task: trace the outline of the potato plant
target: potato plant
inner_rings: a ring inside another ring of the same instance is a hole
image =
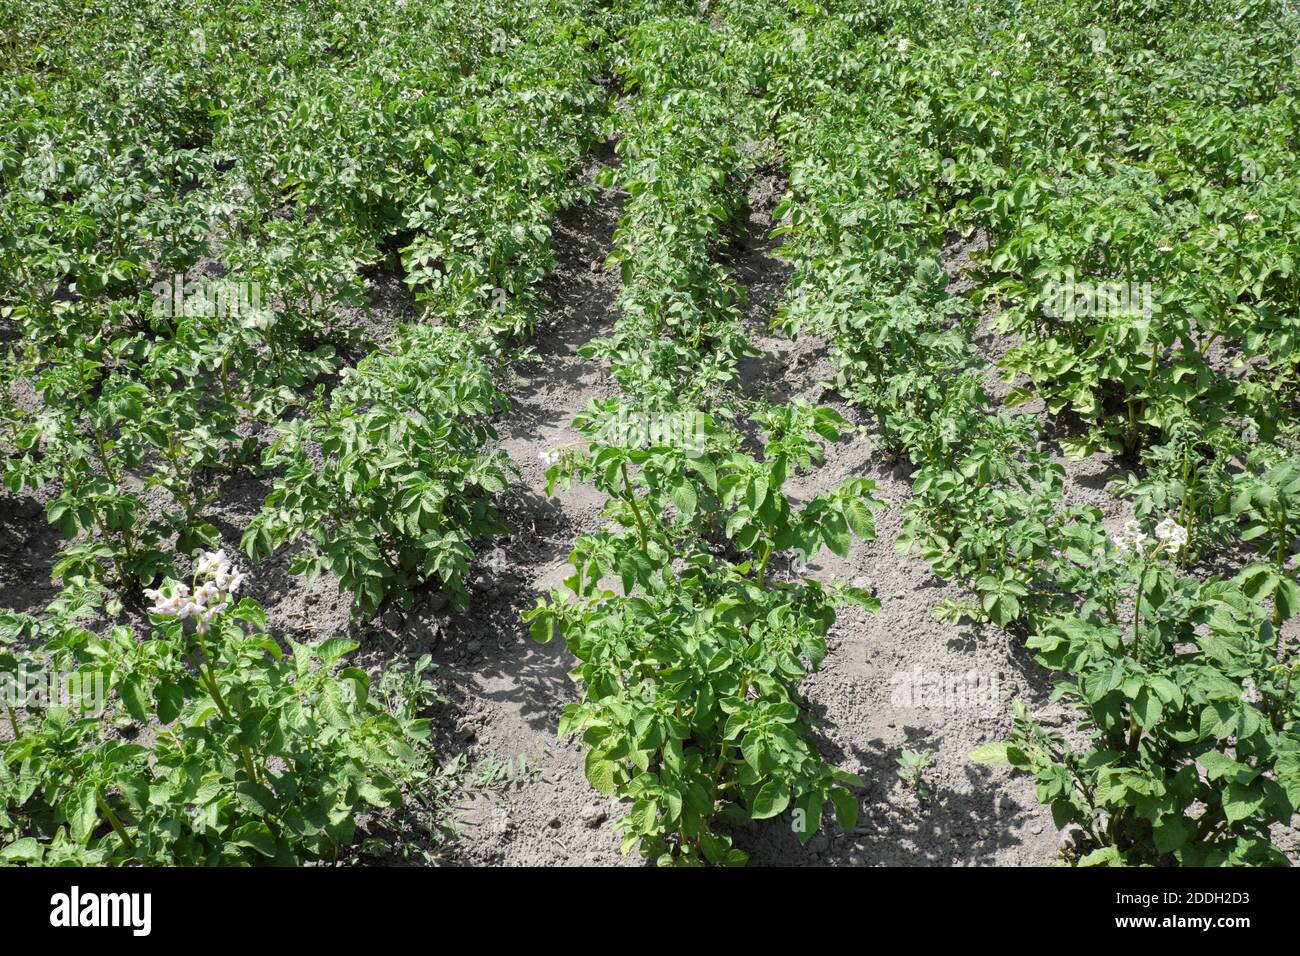
[[[835,435],[825,414],[809,408],[775,409],[762,416],[768,438],[761,459],[739,452],[736,436],[705,420],[701,446],[675,444],[617,445],[602,439],[602,416],[621,420],[616,407],[595,408],[579,423],[593,440],[581,450],[566,450],[548,472],[549,483],[585,477],[610,496],[606,512],[618,529],[583,537],[574,546],[568,596],[558,589],[527,616],[534,638],[546,642],[559,633],[580,663],[573,674],[584,686],[583,700],[566,707],[559,733],[583,735],[588,779],[597,790],[631,802],[621,822],[624,853],[634,847],[663,865],[742,864],[747,855],[734,845],[727,827],[776,816],[793,807],[800,815],[799,837],[805,841],[818,831],[828,802],[842,826],[855,825],[860,779],[823,761],[810,740],[811,723],[800,704],[795,685],[826,655],[825,635],[835,621],[835,608],[848,600],[874,610],[879,601],[860,588],[771,573],[772,558],[791,551],[807,559],[823,546],[846,555],[854,538],[874,538],[872,484],[856,478],[798,508],[782,491],[788,478],[821,456],[815,429]]]
[[[75,608],[65,607],[45,621],[9,614],[5,629],[39,635],[41,654],[61,673],[86,678],[77,685],[101,690],[74,700],[37,700],[17,713],[14,738],[4,744],[0,766],[0,827],[12,837],[0,851],[0,862],[29,864],[280,865],[337,858],[355,838],[357,814],[401,805],[403,787],[419,785],[428,774],[427,721],[415,715],[428,701],[408,700],[391,709],[372,698],[369,675],[339,662],[358,645],[336,637],[313,645],[272,638],[258,603],[237,597],[241,576],[220,553],[202,556],[189,583],[169,580],[150,592],[152,639],[140,642],[123,626],[99,634],[78,624]],[[135,739],[146,725],[154,732]]]
[[[1295,614],[1300,591],[1292,580],[1273,596],[1282,612],[1274,616],[1262,603],[1271,590],[1258,584],[1272,571],[1251,566],[1234,579],[1198,581],[1179,576],[1171,566],[1138,553],[1124,573],[1124,583],[1135,590],[1131,621],[1094,601],[1084,605],[1081,615],[1044,620],[1028,645],[1045,666],[1066,674],[1056,693],[1078,711],[1090,733],[1087,748],[1071,747],[1058,732],[1045,730],[1018,702],[1010,740],[977,750],[975,760],[1004,761],[1035,776],[1038,798],[1051,806],[1056,825],[1078,824],[1087,836],[1083,865],[1285,865],[1285,855],[1273,842],[1269,826],[1289,824],[1300,805],[1300,751],[1294,683],[1300,667],[1294,648],[1286,648],[1277,624]]]
[[[293,571],[315,574],[328,567],[338,578],[340,589],[352,591],[358,612],[372,614],[386,596],[395,595],[409,604],[414,588],[435,578],[455,605],[463,610],[469,598],[464,581],[476,544],[502,531],[490,498],[505,487],[508,463],[484,447],[494,435],[486,417],[507,406],[490,365],[468,334],[446,327],[410,326],[393,348],[364,359],[329,397],[313,406],[310,417],[282,426],[280,438],[268,452],[267,465],[285,472],[244,534],[243,545],[250,557],[261,557],[305,536],[310,546],[294,561]]]

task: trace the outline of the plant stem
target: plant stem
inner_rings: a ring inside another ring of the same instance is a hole
[[[764,586],[766,568],[773,551],[773,546],[771,542],[766,542],[763,556],[757,570],[757,582],[760,587]]]
[[[631,484],[627,469],[626,462],[622,462],[620,467],[626,495],[634,515],[639,532],[641,545],[643,550],[648,549],[648,531],[636,500],[636,496]]]
[[[136,851],[136,847],[117,816],[104,798],[101,792],[97,789],[95,793],[95,797],[98,808],[114,831],[119,837],[129,852],[134,855]]]
[[[1145,582],[1149,568],[1149,562],[1144,560],[1139,580],[1139,585],[1135,598],[1135,606],[1132,635],[1133,655],[1135,660],[1140,657],[1140,640],[1141,606],[1142,597],[1145,587]]]
[[[1288,669],[1283,689],[1276,702],[1271,717],[1271,723],[1275,730],[1281,730],[1287,703],[1291,695],[1293,678],[1293,671]],[[1283,640],[1279,632],[1278,639],[1277,659],[1280,664],[1283,656]]]
[[[235,725],[232,714],[219,689],[211,665],[211,659],[202,636],[198,634],[198,639],[203,655],[203,661],[199,668],[200,675],[222,717],[227,723]],[[250,750],[247,746],[241,743],[240,748],[242,760],[246,773],[251,781],[257,783],[261,782],[252,759]]]

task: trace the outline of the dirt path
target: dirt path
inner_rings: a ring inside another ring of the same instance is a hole
[[[855,606],[845,607],[830,637],[828,657],[802,687],[812,711],[823,721],[823,753],[868,780],[858,827],[849,833],[831,824],[804,847],[785,826],[757,825],[739,839],[757,864],[942,865],[1048,863],[1055,856],[1059,838],[1048,811],[1034,800],[1032,781],[969,762],[969,751],[1008,732],[1012,698],[1021,696],[1038,708],[1046,704],[1047,677],[1011,636],[994,627],[954,626],[932,618],[931,609],[938,600],[963,598],[961,590],[938,581],[920,558],[899,556],[893,547],[911,488],[905,465],[890,469],[865,434],[829,446],[824,466],[792,480],[788,489],[803,501],[853,476],[870,478],[889,505],[876,511],[877,539],[856,545],[846,559],[824,550],[808,566],[819,579],[837,578],[872,588],[882,600],[881,610],[873,614]],[[852,423],[864,423],[860,414],[821,386],[834,372],[823,343],[807,338],[794,342],[766,330],[790,267],[774,256],[770,213],[784,186],[770,173],[759,178],[751,192],[751,219],[736,271],[751,287],[748,319],[751,337],[761,353],[742,370],[749,391],[783,401],[798,397],[834,408]],[[935,752],[926,773],[930,796],[922,801],[897,778],[897,758],[903,749]]]
[[[555,739],[562,707],[574,699],[574,686],[566,674],[574,662],[562,641],[543,646],[531,640],[519,615],[568,575],[567,555],[576,537],[599,528],[604,497],[590,486],[577,485],[548,499],[539,454],[576,437],[569,424],[591,399],[614,393],[604,364],[582,358],[577,351],[586,341],[611,331],[619,285],[616,271],[604,269],[623,196],[607,189],[590,205],[571,208],[558,216],[554,235],[558,264],[546,286],[554,308],[537,338],[538,362],[519,367],[507,388],[514,407],[494,423],[500,436],[498,446],[519,464],[522,473],[501,500],[502,518],[512,533],[481,559],[471,614],[445,621],[446,634],[435,655],[442,684],[457,713],[461,744],[469,750],[469,784],[457,806],[461,831],[446,849],[450,862],[483,864],[611,864],[620,862],[617,837],[607,826],[614,805],[589,786],[582,770],[582,752],[576,742]]]

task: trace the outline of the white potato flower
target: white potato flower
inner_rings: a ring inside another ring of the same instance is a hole
[[[219,614],[227,608],[243,580],[243,574],[233,566],[223,550],[203,553],[195,563],[194,588],[182,582],[170,582],[159,589],[146,588],[143,593],[152,603],[150,614],[184,620],[194,619],[199,633],[207,632]]]
[[[1148,540],[1148,535],[1142,531],[1140,524],[1135,519],[1131,519],[1126,522],[1122,532],[1124,536],[1128,538],[1131,545],[1135,548],[1139,548]]]
[[[1171,518],[1167,517],[1155,527],[1155,537],[1170,554],[1176,554],[1186,546],[1188,538],[1187,529],[1179,524]]]

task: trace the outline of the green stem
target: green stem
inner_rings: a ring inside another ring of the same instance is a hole
[[[1109,819],[1106,833],[1108,845],[1117,846],[1118,842],[1119,827],[1123,814],[1123,807],[1116,809]]]
[[[1213,343],[1220,337],[1220,330],[1215,330],[1206,340],[1199,351],[1200,356],[1204,357]]]
[[[1183,495],[1179,512],[1179,523],[1188,530],[1189,540],[1191,535],[1192,525],[1189,512],[1191,511],[1192,486],[1191,475],[1192,471],[1191,458],[1192,447],[1190,441],[1185,445],[1183,475]],[[1177,558],[1180,568],[1185,565],[1190,548],[1184,548]]]
[[[117,471],[113,467],[108,456],[106,447],[105,436],[101,430],[96,429],[94,437],[97,457],[101,465],[104,469],[106,475],[113,484],[118,484],[119,478]]]
[[[228,724],[235,725],[232,714],[218,687],[211,664],[211,658],[201,635],[197,637],[204,657],[199,669],[200,676],[222,717]],[[245,771],[251,781],[257,783],[261,782],[248,747],[240,743],[241,756]]]
[[[135,854],[136,847],[117,816],[104,798],[101,792],[97,789],[95,793],[95,797],[98,808],[114,831],[122,841],[124,845],[131,854]]]
[[[620,464],[621,473],[628,502],[632,509],[639,533],[642,550],[648,549],[648,531],[637,502],[635,493],[632,487],[627,469],[626,461]]]
[[[1139,581],[1139,587],[1136,593],[1132,635],[1133,656],[1135,660],[1140,659],[1140,646],[1141,602],[1150,563],[1144,560]]]
[[[181,466],[179,451],[176,446],[174,433],[169,432],[167,438],[167,450],[165,455],[171,467],[175,480],[175,496],[184,509],[187,522],[192,522],[195,514],[194,504],[188,490],[188,483],[184,476],[184,470]]]
[[[712,792],[716,801],[718,793],[726,786],[719,779],[728,759],[730,746],[727,740],[722,740],[718,759],[710,776],[713,781]],[[749,678],[745,676],[742,680],[739,698],[742,702],[746,697],[750,684]]]
[[[1279,577],[1286,579],[1285,565],[1287,553],[1289,549],[1289,538],[1286,520],[1284,516],[1280,519],[1277,531],[1277,540],[1274,557],[1276,567]],[[1272,619],[1273,624],[1278,633],[1278,641],[1276,653],[1276,659],[1278,663],[1282,663],[1284,643],[1281,634],[1281,628],[1284,621],[1281,604],[1275,592]]]
[[[1293,671],[1288,669],[1282,692],[1279,696],[1273,709],[1271,717],[1271,723],[1275,730],[1282,730],[1287,703],[1291,695],[1293,679]],[[1280,632],[1278,638],[1277,659],[1280,664],[1283,656],[1283,641]]]
[[[765,576],[765,572],[774,549],[771,542],[766,542],[763,556],[757,570],[757,582],[760,587],[764,586]]]

